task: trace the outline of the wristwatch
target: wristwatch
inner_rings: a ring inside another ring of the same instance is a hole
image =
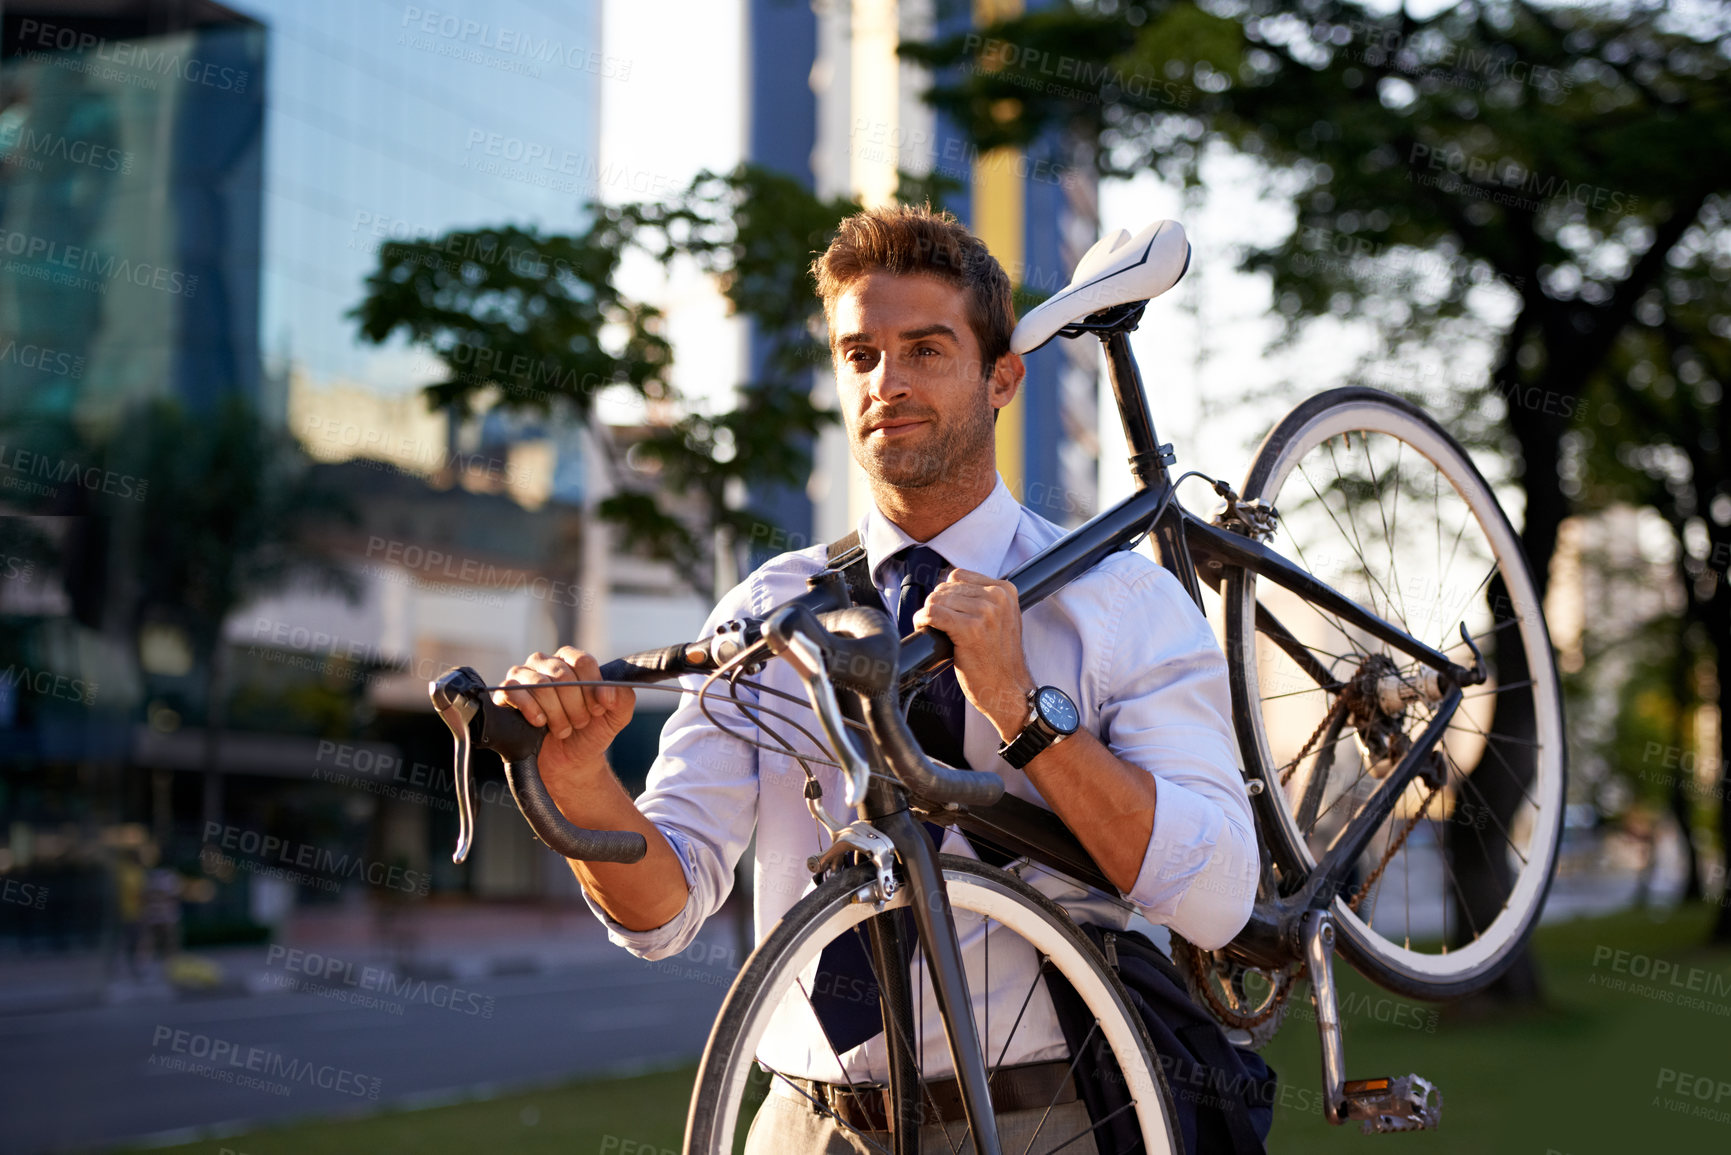
[[[1076,706],[1062,690],[1051,686],[1042,686],[1028,693],[1030,713],[1022,729],[1014,738],[998,747],[998,754],[1015,769],[1022,769],[1039,753],[1074,734],[1080,726],[1080,716]]]

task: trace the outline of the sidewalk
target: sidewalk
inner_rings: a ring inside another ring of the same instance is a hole
[[[272,945],[195,948],[174,971],[175,983],[159,973],[142,979],[126,975],[118,959],[106,958],[100,951],[0,956],[0,1016],[151,1000],[244,995],[268,996],[311,979],[373,967],[420,978],[470,980],[491,975],[536,973],[581,967],[620,952],[581,901],[542,904],[490,903],[427,903],[409,907],[370,905],[314,908],[294,911]],[[731,926],[731,903],[712,920],[713,932],[726,934]]]

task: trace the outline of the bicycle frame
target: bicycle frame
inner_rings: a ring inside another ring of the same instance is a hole
[[[1462,699],[1462,687],[1483,679],[1480,670],[1465,668],[1244,533],[1201,520],[1175,501],[1171,446],[1159,443],[1128,336],[1142,313],[1138,305],[1113,310],[1065,335],[1095,332],[1105,346],[1110,380],[1129,447],[1136,491],[1007,574],[1024,613],[1111,554],[1151,535],[1161,565],[1174,575],[1201,609],[1200,571],[1213,571],[1211,586],[1223,581],[1229,566],[1279,585],[1441,674],[1448,689],[1429,724],[1358,814],[1342,829],[1296,893],[1281,896],[1264,859],[1263,885],[1250,920],[1226,952],[1251,966],[1280,967],[1304,959],[1332,936],[1325,917],[1353,863],[1438,744]],[[876,775],[858,814],[891,838],[903,863],[921,941],[925,946],[969,1122],[985,1150],[997,1149],[981,1054],[970,1013],[955,930],[929,841],[908,809],[907,793],[890,775]],[[1111,894],[1115,891],[1081,843],[1051,812],[1009,796],[984,810],[932,815]],[[950,659],[948,640],[922,630],[903,641],[899,669],[904,702]],[[1310,657],[1259,601],[1257,624],[1324,688],[1338,692],[1343,685]],[[869,920],[874,956],[886,962],[900,957],[899,930],[892,919]],[[891,1085],[917,1076],[897,1049],[894,1029],[911,1039],[911,1026],[890,1023]],[[1340,1085],[1339,1035],[1324,1033],[1324,1072],[1332,1087]],[[897,1155],[917,1142],[917,1117],[911,1114],[896,1131]],[[1265,790],[1279,785],[1262,779],[1267,767],[1248,767]],[[900,1109],[918,1108],[916,1096],[896,1094]],[[1338,1102],[1329,1102],[1329,1117],[1338,1122]]]
[[[1169,466],[1173,460],[1171,446],[1159,443],[1128,337],[1141,313],[1139,305],[1095,327],[1106,349],[1109,375],[1129,447],[1136,491],[1013,570],[1005,579],[1016,585],[1024,613],[1115,551],[1127,548],[1145,534],[1152,536],[1161,565],[1174,575],[1201,609],[1200,568],[1216,571],[1215,582],[1223,580],[1227,567],[1242,570],[1291,591],[1439,673],[1452,688],[1439,705],[1437,716],[1359,814],[1339,833],[1296,900],[1260,905],[1243,937],[1249,956],[1265,963],[1302,958],[1297,935],[1304,910],[1326,908],[1353,862],[1441,738],[1461,699],[1460,687],[1475,684],[1481,677],[1245,534],[1201,520],[1176,502]],[[1006,797],[997,816],[968,816],[960,825],[1014,844],[1008,847],[1092,884],[1111,888],[1076,839],[1046,812]],[[948,644],[924,631],[904,641],[900,677],[904,695],[921,686],[948,658]],[[1260,601],[1256,609],[1259,626],[1325,689],[1338,690],[1341,684],[1296,643]]]

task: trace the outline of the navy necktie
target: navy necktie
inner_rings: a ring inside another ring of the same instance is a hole
[[[926,755],[958,768],[968,768],[963,747],[965,699],[952,666],[947,666],[909,702],[908,726]],[[942,579],[942,572],[948,564],[938,552],[926,546],[914,546],[896,555],[901,564],[900,599],[898,610],[898,630],[903,637],[914,632],[913,618]]]

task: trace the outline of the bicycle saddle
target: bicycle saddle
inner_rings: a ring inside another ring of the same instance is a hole
[[[1190,248],[1181,224],[1165,219],[1149,225],[1133,237],[1124,229],[1095,243],[1078,262],[1069,285],[1023,316],[1012,334],[1011,349],[1024,355],[1042,346],[1066,326],[1113,306],[1151,299],[1171,289],[1189,269]]]

